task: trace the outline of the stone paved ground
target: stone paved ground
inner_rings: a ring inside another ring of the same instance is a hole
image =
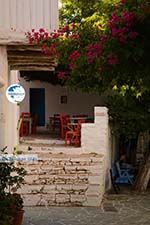
[[[91,207],[31,207],[25,208],[25,212],[23,225],[150,225],[150,192],[141,195],[137,195],[133,193],[127,194],[121,194],[117,195],[113,194],[105,196],[101,207],[97,208]]]

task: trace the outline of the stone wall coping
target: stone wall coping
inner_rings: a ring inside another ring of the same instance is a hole
[[[21,44],[29,45],[28,42],[28,41],[25,35],[25,30],[21,30],[5,29],[6,30],[0,29],[0,45],[19,45],[17,44],[23,45]],[[48,32],[51,32],[49,29]]]

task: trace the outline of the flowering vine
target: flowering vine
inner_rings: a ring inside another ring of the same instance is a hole
[[[64,27],[49,33],[42,28],[38,31],[33,30],[26,34],[30,44],[37,44],[41,46],[42,52],[48,56],[56,58],[58,60],[58,64],[64,65],[64,71],[61,70],[57,75],[59,79],[64,79],[68,82],[70,80],[73,85],[77,84],[79,88],[82,88],[84,84],[93,88],[92,83],[92,78],[96,84],[98,89],[102,86],[117,85],[118,74],[122,73],[122,83],[130,79],[133,74],[134,70],[141,70],[145,48],[144,44],[144,35],[140,33],[139,27],[143,25],[145,19],[149,12],[145,7],[149,8],[149,4],[143,5],[142,1],[135,1],[121,0],[114,7],[110,16],[104,26],[95,26],[92,24],[86,24],[86,22],[82,22],[81,24],[68,24]],[[101,29],[101,27],[105,27],[105,29]],[[114,85],[114,78],[116,82]]]

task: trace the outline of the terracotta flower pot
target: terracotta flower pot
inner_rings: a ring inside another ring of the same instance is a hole
[[[15,214],[14,216],[13,223],[12,225],[21,225],[22,224],[23,218],[24,210],[18,210]]]

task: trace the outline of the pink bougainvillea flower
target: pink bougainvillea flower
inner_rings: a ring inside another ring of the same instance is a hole
[[[118,36],[118,41],[122,44],[126,44],[127,43],[127,39],[125,35],[121,34]]]
[[[112,53],[110,53],[107,58],[107,63],[110,65],[114,65],[118,64],[118,58],[116,54]]]
[[[118,29],[115,27],[113,27],[111,31],[112,32],[112,36],[115,37],[118,35]]]
[[[57,77],[60,79],[64,79],[65,77],[65,72],[61,71],[59,73],[58,71]]]
[[[75,67],[76,63],[78,59],[81,55],[81,53],[77,50],[76,50],[70,54],[69,59],[70,63],[69,66],[72,71]]]
[[[120,17],[114,12],[113,12],[110,19],[109,18],[108,24],[111,29],[116,25],[119,24],[120,20]]]
[[[69,58],[70,64],[69,62],[69,67],[71,70],[75,69],[77,61],[79,58],[81,54],[80,53],[77,49],[76,51],[75,51],[71,54],[70,54]]]
[[[44,39],[47,39],[49,37],[49,33],[47,32],[45,32],[44,35]]]
[[[76,23],[74,21],[72,24],[72,28],[75,29],[76,27]]]
[[[34,40],[32,37],[29,37],[29,44],[33,44]]]
[[[40,37],[38,32],[35,32],[33,33],[34,39],[37,43],[38,42],[39,38]]]
[[[76,61],[80,56],[80,52],[77,50],[76,50],[70,54],[69,59],[69,60],[74,61]]]
[[[56,39],[60,37],[60,34],[58,33],[52,33],[52,38]]]
[[[120,2],[121,4],[125,4],[126,2],[126,0],[121,0]]]
[[[128,35],[129,38],[131,39],[135,39],[138,35],[138,33],[136,32],[130,32]]]
[[[96,44],[91,44],[87,46],[87,50],[88,50],[87,54],[88,60],[88,64],[91,64],[94,60],[96,58],[102,54],[102,47],[101,43],[94,43]]]
[[[44,33],[45,32],[44,28],[40,28],[39,31],[40,33]]]
[[[108,41],[109,37],[107,35],[103,35],[100,39],[101,43],[104,44]]]
[[[70,28],[68,24],[66,24],[62,29],[63,32],[67,32],[70,31]]]
[[[79,39],[79,35],[75,33],[74,33],[70,35],[69,34],[70,39],[75,40]]]
[[[122,15],[122,17],[126,24],[130,26],[130,24],[131,26],[135,18],[135,14],[132,12],[127,11],[129,10],[124,10],[121,15]]]

